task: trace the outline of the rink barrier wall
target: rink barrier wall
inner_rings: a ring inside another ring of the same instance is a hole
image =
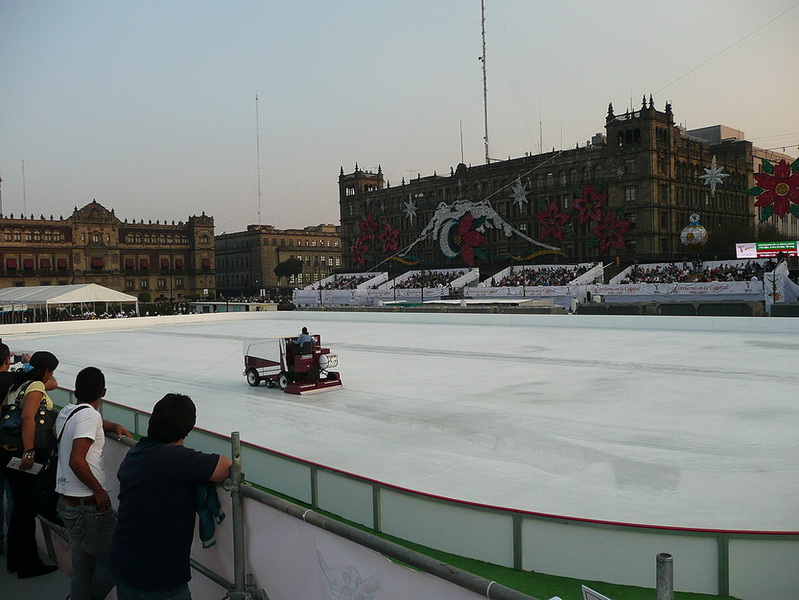
[[[799,319],[787,317],[722,317],[643,315],[561,315],[458,313],[403,312],[399,313],[372,309],[346,312],[318,311],[293,311],[289,313],[270,313],[267,318],[278,318],[283,320],[303,322],[310,326],[315,323],[328,321],[341,322],[430,324],[460,326],[503,326],[524,328],[549,327],[587,329],[695,331],[799,334]]]
[[[670,527],[586,519],[523,511],[462,501],[410,490],[315,463],[242,441],[242,456],[247,481],[376,531],[453,554],[507,567],[585,580],[601,581],[651,588],[655,585],[655,557],[662,552],[674,556],[674,590],[736,597],[746,600],[793,597],[799,586],[799,531],[762,532]],[[140,435],[146,435],[149,413],[104,400],[100,407],[103,416]],[[195,428],[188,439],[188,446],[207,452],[229,453],[230,437]],[[55,404],[64,405],[72,400],[71,391],[59,388],[51,393]]]
[[[0,325],[0,338],[17,335],[38,335],[133,329],[172,325],[222,322],[240,320],[274,320],[301,323],[310,327],[322,322],[431,324],[458,326],[503,326],[521,328],[551,327],[589,329],[691,331],[799,334],[799,319],[788,317],[724,317],[649,315],[507,314],[464,313],[395,312],[371,308],[352,311],[284,311],[238,312],[90,320],[8,324]]]

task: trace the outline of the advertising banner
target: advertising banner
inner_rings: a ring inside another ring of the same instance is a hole
[[[736,258],[771,258],[776,257],[780,252],[787,256],[799,256],[799,242],[795,241],[780,241],[776,242],[766,242],[736,243]]]

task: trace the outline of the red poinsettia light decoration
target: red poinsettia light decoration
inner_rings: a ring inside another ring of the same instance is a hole
[[[763,222],[775,214],[780,218],[784,218],[789,212],[799,219],[799,158],[790,165],[784,160],[775,165],[767,161],[762,160],[763,172],[754,175],[757,185],[745,191],[746,193],[757,196],[756,206],[764,208],[761,219]]]
[[[607,202],[607,195],[596,192],[591,185],[586,185],[584,188],[580,197],[574,199],[573,206],[577,213],[576,217],[579,224],[584,224],[590,220],[597,221],[602,221],[602,210]]]
[[[623,236],[632,224],[628,221],[619,220],[614,213],[607,211],[604,215],[602,221],[595,227],[594,232],[599,239],[599,252],[602,253],[612,247],[621,250],[625,250],[626,246]]]
[[[476,257],[475,248],[481,246],[485,241],[485,235],[473,229],[474,221],[471,211],[465,213],[459,222],[458,231],[454,241],[461,244],[460,249],[461,257],[468,266],[475,266],[476,262]]]
[[[357,264],[362,266],[365,265],[365,260],[370,248],[361,237],[358,237],[349,247],[351,257],[353,265]]]
[[[360,223],[360,238],[364,241],[374,242],[376,233],[378,229],[378,222],[374,219],[372,214],[368,213],[365,220]]]
[[[379,239],[382,244],[382,252],[396,251],[398,248],[398,237],[400,233],[398,229],[393,229],[390,224],[386,224],[383,229],[383,232],[379,235]]]
[[[537,214],[537,218],[541,226],[540,234],[541,238],[552,237],[562,240],[564,232],[564,227],[571,217],[567,214],[560,211],[557,203],[553,200],[550,204],[548,210]]]

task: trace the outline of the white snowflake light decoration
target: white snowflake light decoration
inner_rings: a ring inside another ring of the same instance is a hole
[[[511,198],[513,198],[513,203],[519,205],[517,206],[521,209],[524,204],[528,203],[527,194],[529,193],[529,189],[527,189],[527,186],[522,184],[521,179],[517,177],[516,181],[512,188]]]
[[[711,196],[714,198],[717,184],[723,184],[723,179],[730,176],[729,174],[723,173],[724,167],[716,167],[716,157],[715,154],[712,158],[710,169],[704,167],[705,175],[700,175],[699,178],[703,180],[705,185],[710,185]]]
[[[412,224],[417,215],[418,206],[413,198],[409,196],[409,198],[407,202],[403,204],[403,210],[407,219],[408,218]]]

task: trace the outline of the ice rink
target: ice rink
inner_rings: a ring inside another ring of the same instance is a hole
[[[258,319],[52,335],[2,336],[14,350],[50,349],[62,360],[56,375],[61,385],[72,389],[76,372],[91,364],[106,371],[109,400],[148,411],[165,392],[188,393],[198,405],[198,426],[225,434],[238,429],[243,439],[291,455],[406,488],[464,501],[558,515],[653,525],[755,531],[799,531],[799,340],[793,332],[767,333],[538,326],[542,319],[560,319],[571,326],[587,316],[517,317],[479,325],[460,324],[448,316],[387,315],[384,320],[331,313],[265,313]],[[339,356],[344,389],[297,397],[263,386],[249,388],[243,376],[242,343],[280,335],[296,335],[304,324]]]

